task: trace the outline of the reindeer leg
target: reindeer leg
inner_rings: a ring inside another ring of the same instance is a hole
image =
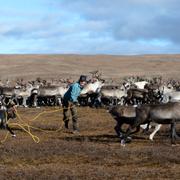
[[[146,134],[147,134],[149,130],[150,122],[148,122],[146,128],[144,129],[143,127],[143,132],[141,133]],[[144,125],[146,125],[145,123]]]
[[[175,130],[175,137],[178,141],[180,138],[180,137],[176,132]]]
[[[179,140],[180,138],[176,132],[175,126],[176,124],[174,121],[174,125],[173,134],[175,139]]]
[[[159,132],[159,128],[160,129],[162,125],[161,124],[157,124],[155,127],[154,131],[150,134],[149,138],[152,142],[153,140],[153,138],[157,132],[158,130]]]
[[[12,136],[12,137],[16,137],[15,133],[14,133],[10,127],[9,128],[8,124],[6,124],[6,128],[10,133]]]
[[[121,128],[122,124],[122,123],[117,122],[116,126],[114,128],[116,132],[116,133],[118,136],[118,137],[122,138],[123,137],[123,133],[126,133],[124,132],[123,132]]]
[[[130,134],[131,135],[140,131],[140,124],[139,126],[136,122],[136,124],[130,125],[125,134],[122,140],[121,141],[121,145],[124,146],[125,146],[125,143],[129,141],[130,140],[131,140]],[[137,129],[135,131],[131,131],[135,128]]]
[[[175,128],[175,122],[172,122],[171,125],[171,144],[174,144],[175,146],[175,137],[176,133]]]
[[[27,97],[23,97],[23,105],[24,107],[28,107],[26,103],[27,99]]]
[[[131,134],[132,128],[130,125],[129,127],[121,140],[121,146],[123,146],[124,147],[130,134]]]

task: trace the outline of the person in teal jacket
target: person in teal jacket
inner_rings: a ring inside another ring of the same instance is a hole
[[[71,85],[65,94],[63,100],[63,118],[65,129],[68,130],[69,128],[68,123],[69,125],[69,119],[70,115],[69,110],[71,111],[73,126],[73,133],[78,133],[79,131],[78,121],[77,110],[76,106],[78,102],[78,98],[81,92],[81,91],[86,83],[86,76],[82,75],[81,75],[78,82],[75,83]]]

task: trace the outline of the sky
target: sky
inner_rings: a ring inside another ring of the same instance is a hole
[[[180,0],[28,0],[0,0],[0,54],[99,54],[122,55],[153,54],[176,54],[180,53]]]

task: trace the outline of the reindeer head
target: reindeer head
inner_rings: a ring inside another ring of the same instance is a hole
[[[103,84],[105,81],[106,80],[102,79],[102,73],[97,70],[95,71],[90,72],[91,75],[92,73],[92,77],[93,81],[97,80],[102,82]]]

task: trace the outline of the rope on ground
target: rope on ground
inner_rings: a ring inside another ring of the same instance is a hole
[[[31,129],[33,129],[48,133],[57,132],[61,131],[63,126],[64,122],[62,121],[58,129],[54,131],[49,130],[45,130],[37,127],[32,126],[27,123],[25,123],[22,117],[19,113],[15,107],[15,112],[17,116],[17,120],[18,122],[16,123],[12,123],[8,122],[8,125],[17,126],[18,126],[27,133],[29,134],[35,143],[39,143],[40,142],[40,138],[37,136],[32,134]],[[41,115],[51,113],[59,112],[63,110],[63,108],[60,108],[55,110],[49,111],[45,111],[41,112],[32,119],[28,120],[30,121],[34,121],[38,119]],[[7,140],[9,133],[8,131],[4,139],[0,141],[2,143],[3,143]],[[7,120],[6,121],[7,123]]]
[[[0,141],[1,145],[2,144],[7,140],[9,133],[10,132],[7,132],[3,140]]]
[[[40,113],[32,119],[28,120],[30,121],[34,121],[40,117],[41,115],[51,113],[59,112],[63,110],[63,108],[58,108],[60,109],[49,111],[44,111]],[[52,132],[51,130],[46,130],[36,127],[28,125],[30,124],[25,123],[24,125],[30,128],[38,130],[45,132]],[[16,110],[16,114],[19,120],[24,123],[24,121],[20,115],[19,114],[17,110],[18,109],[14,109]],[[53,131],[53,132],[57,132],[61,130],[62,130],[63,124],[64,124],[63,121],[62,122],[57,130]]]
[[[15,123],[12,123],[8,122],[8,125],[17,126],[19,127],[24,131],[29,134],[35,143],[39,143],[40,142],[40,138],[37,136],[32,134],[31,129],[34,129],[42,131],[47,133],[52,132],[57,132],[61,130],[62,130],[63,124],[63,120],[62,122],[57,130],[53,131],[43,130],[43,129],[32,126],[27,123],[25,123],[23,119],[18,112],[16,108],[15,107],[15,112],[17,117],[17,121],[19,122]],[[44,111],[35,116],[34,118],[29,121],[34,121],[40,117],[41,115],[50,113],[59,112],[63,110],[63,108],[60,108],[60,109],[49,111]],[[4,139],[0,141],[2,143],[3,143],[7,140],[9,133],[8,131]]]

